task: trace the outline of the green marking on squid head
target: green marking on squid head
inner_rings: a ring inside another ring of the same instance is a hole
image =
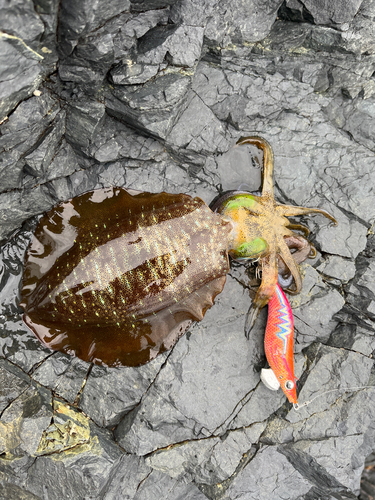
[[[249,211],[257,213],[259,209],[259,197],[254,195],[248,194],[243,194],[239,195],[235,195],[229,198],[224,202],[220,211],[223,215],[230,212],[235,211],[242,209],[248,209]]]
[[[230,252],[231,257],[237,260],[246,259],[255,259],[259,257],[265,253],[268,246],[266,241],[262,238],[258,237],[250,241],[243,243],[236,248],[232,249]]]
[[[250,194],[240,194],[231,197],[224,201],[222,206],[219,210],[222,216],[231,222],[233,230],[229,238],[229,246],[228,251],[231,257],[237,260],[256,259],[264,255],[268,251],[267,234],[263,234],[263,227],[264,219],[262,216],[264,209],[258,196]]]

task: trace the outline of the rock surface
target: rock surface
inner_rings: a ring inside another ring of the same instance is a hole
[[[375,80],[375,0],[316,1],[310,0],[181,0],[123,1],[24,0],[0,4],[0,401],[0,497],[6,499],[190,500],[357,499],[366,457],[367,470],[361,498],[369,498],[375,442],[375,373],[373,359],[375,348],[375,202]],[[300,403],[311,402],[296,412],[281,393],[268,390],[260,382],[260,369],[265,366],[263,344],[266,310],[262,313],[248,342],[243,335],[244,317],[253,296],[254,271],[235,264],[213,308],[171,350],[140,368],[102,368],[44,348],[24,325],[18,304],[24,254],[39,216],[55,204],[94,188],[116,185],[144,191],[186,192],[210,202],[222,189],[259,189],[261,159],[255,147],[235,148],[238,138],[255,134],[265,137],[273,147],[275,158],[275,193],[280,202],[321,207],[333,213],[339,223],[334,229],[317,215],[307,220],[318,255],[300,268],[304,276],[303,291],[290,299],[295,319],[295,364]]]

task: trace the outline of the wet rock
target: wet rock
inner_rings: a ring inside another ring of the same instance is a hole
[[[356,140],[367,148],[374,151],[375,147],[373,140],[372,132],[374,111],[374,99],[370,97],[365,100],[361,99],[352,101],[340,96],[335,99],[326,109],[327,114],[332,121],[338,126],[353,135]]]
[[[31,383],[30,379],[20,370],[10,363],[3,359],[0,359],[0,385],[1,389],[0,396],[0,410],[1,412],[25,390]]]
[[[5,119],[9,112],[13,110],[16,105],[25,98],[30,97],[47,75],[53,72],[57,58],[56,56],[54,40],[49,37],[50,31],[45,25],[42,18],[35,10],[32,0],[21,1],[4,4],[0,5],[0,52],[1,56],[0,65],[1,69],[0,74],[0,123]],[[50,9],[49,18],[45,20],[56,29],[57,10],[56,6]],[[42,38],[45,33],[46,39]]]
[[[197,26],[188,26],[168,25],[166,26],[158,26],[147,32],[138,42],[138,51],[139,49],[138,62],[149,64],[160,64],[167,58],[168,62],[174,66],[193,67],[197,63],[200,58],[203,41],[204,28]]]
[[[59,31],[59,48],[64,56],[69,56],[76,46],[79,38],[87,34],[100,26],[104,22],[121,13],[129,10],[130,5],[129,1],[114,0],[110,1],[105,4],[95,5],[89,4],[91,8],[87,8],[85,4],[78,4],[73,1],[67,0],[62,3],[60,11],[59,20],[61,28]]]
[[[44,0],[35,5],[29,1],[1,7],[2,55],[0,92],[2,117],[9,116],[0,126],[0,434],[0,494],[7,498],[74,498],[147,500],[278,498],[357,498],[364,461],[374,448],[374,369],[373,365],[375,309],[373,227],[375,218],[374,185],[373,103],[375,92],[374,4],[373,0],[317,3],[305,0],[269,1],[163,0],[102,3]],[[147,191],[187,192],[209,201],[226,189],[259,190],[263,157],[255,147],[235,148],[238,138],[251,135],[266,137],[275,152],[275,197],[282,203],[324,208],[334,214],[340,224],[334,228],[318,215],[304,218],[318,255],[300,268],[305,281],[300,295],[290,297],[295,321],[295,371],[300,409],[295,412],[281,391],[271,392],[260,382],[259,371],[266,366],[263,344],[266,310],[262,311],[249,342],[243,337],[244,318],[259,282],[252,267],[233,265],[225,287],[203,320],[182,337],[173,350],[142,367],[120,369],[95,367],[44,348],[24,324],[18,307],[23,257],[39,215],[59,202],[95,188],[114,185]],[[54,74],[57,57],[59,72]]]
[[[0,39],[1,66],[2,70],[0,74],[0,94],[1,98],[0,111],[0,123],[4,120],[9,112],[23,99],[30,96],[39,86],[43,78],[43,74],[39,62],[43,57],[31,49],[25,47],[21,40],[10,35],[1,34]],[[22,66],[23,71],[20,79],[19,70]]]
[[[0,238],[4,238],[4,236],[9,235],[16,229],[20,227],[26,218],[45,212],[54,205],[54,198],[49,194],[48,190],[42,186],[37,186],[31,190],[25,192],[21,191],[11,191],[0,194]]]
[[[33,494],[28,491],[24,491],[26,490],[14,484],[4,483],[2,486],[0,483],[0,494],[4,499],[11,500],[40,500],[40,497]]]
[[[308,493],[313,485],[298,472],[282,453],[278,452],[276,447],[267,446],[259,451],[250,463],[236,478],[227,491],[229,498],[234,499],[246,498],[249,493],[253,499],[261,500],[266,499],[275,500],[284,497],[297,498]],[[273,464],[272,471],[269,465],[271,462]]]
[[[121,368],[121,369],[93,366],[85,385],[81,396],[79,405],[82,410],[87,414],[99,425],[103,427],[112,427],[118,424],[122,417],[137,405],[138,405],[142,397],[149,388],[165,360],[165,355],[162,355],[151,362],[139,368]]]
[[[225,47],[233,43],[254,42],[258,40],[262,40],[268,33],[277,16],[277,10],[282,5],[282,0],[275,0],[265,3],[259,0],[250,3],[242,0],[214,3],[212,12],[206,27],[205,35],[212,44],[217,43],[221,46]]]
[[[52,413],[51,398],[51,394],[45,389],[31,385],[6,407],[6,409],[2,412],[0,422],[0,452],[3,458],[9,460],[13,460],[17,457],[21,457],[25,455],[33,456],[37,453],[40,441],[44,431],[48,426],[51,420]]]
[[[69,105],[67,113],[66,138],[70,143],[79,148],[85,148],[89,146],[93,140],[97,131],[100,127],[104,119],[105,113],[104,105],[95,101],[87,101]]]
[[[153,471],[144,464],[144,459],[132,456],[124,456],[116,469],[116,473],[102,492],[100,498],[104,500],[115,500],[120,496],[126,495],[135,500],[151,500],[159,498],[162,496],[169,500],[177,500],[181,499],[192,500],[206,500],[206,496],[198,490],[197,486],[192,483],[186,484],[177,481],[158,471]]]
[[[232,476],[236,469],[242,458],[258,440],[266,425],[265,422],[230,432],[222,438],[216,437],[196,441],[192,441],[164,450],[153,453],[146,461],[152,468],[166,473],[173,478],[193,481],[206,484],[214,484],[225,480]]]
[[[51,356],[38,366],[32,373],[32,378],[40,384],[53,390],[56,395],[63,398],[70,403],[74,403],[85,381],[90,365],[77,358],[72,358],[57,352]]]
[[[335,255],[330,256],[322,263],[317,268],[317,270],[325,275],[334,278],[343,282],[347,282],[352,279],[355,275],[356,270],[354,262],[340,257]]]
[[[60,110],[60,104],[46,91],[40,96],[31,98],[21,103],[7,121],[0,126],[1,135],[0,140],[0,149],[1,172],[3,179],[1,186],[1,191],[20,187],[25,183],[28,173],[32,175],[35,184],[35,178],[43,178],[44,173],[55,154],[57,145],[61,139],[64,130],[65,122],[64,114]],[[27,172],[27,156],[30,160],[29,172]],[[35,169],[31,170],[34,164]]]
[[[203,322],[193,328],[189,334],[182,337],[169,357],[167,362],[139,405],[121,421],[115,432],[117,440],[126,451],[141,455],[183,440],[201,438],[214,435],[223,422],[238,411],[237,404],[259,381],[259,374],[254,370],[261,358],[261,326],[255,331],[250,343],[246,341],[243,331],[244,323],[244,316],[249,304],[248,294],[233,280],[228,278],[226,285],[226,295],[217,297],[215,306],[207,313]],[[220,346],[226,346],[223,351]],[[196,394],[200,395],[197,401]]]
[[[226,138],[223,126],[208,107],[204,106],[199,97],[195,96],[191,99],[188,109],[183,112],[170,133],[167,138],[168,143],[172,144],[176,147],[205,154],[215,151],[224,152],[228,149],[229,144]],[[199,119],[193,119],[199,115]],[[215,137],[212,131],[215,130]]]
[[[316,24],[331,25],[342,25],[351,22],[357,13],[362,3],[362,0],[349,0],[344,2],[338,1],[334,1],[322,6],[317,4],[311,0],[306,0],[303,2],[304,6],[313,18]],[[341,28],[345,31],[345,25]]]
[[[191,78],[185,75],[176,73],[172,73],[161,76],[142,85],[137,85],[126,88],[117,87],[112,90],[112,96],[108,96],[106,100],[106,109],[109,114],[123,122],[142,131],[148,130],[152,136],[164,139],[174,124],[185,104],[187,99],[187,93],[191,83]]]

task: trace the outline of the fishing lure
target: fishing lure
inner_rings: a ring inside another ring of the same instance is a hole
[[[230,191],[218,197],[209,208],[201,199],[184,194],[144,193],[115,188],[94,190],[57,205],[41,218],[26,254],[20,304],[25,312],[23,320],[45,346],[99,364],[110,366],[135,366],[148,362],[160,353],[170,349],[194,321],[200,321],[224,286],[229,267],[229,256],[239,261],[258,260],[262,270],[262,281],[246,320],[245,331],[248,336],[259,311],[274,294],[279,274],[290,273],[294,280],[296,293],[301,288],[301,279],[297,265],[311,255],[312,248],[306,237],[309,231],[304,226],[290,223],[286,217],[310,213],[319,213],[335,222],[334,218],[323,210],[277,204],[273,195],[273,156],[271,146],[261,137],[248,137],[240,140],[237,145],[252,144],[263,150],[264,160],[262,194],[258,196],[245,191]]]
[[[289,303],[281,288],[277,283],[275,292],[268,304],[268,317],[264,342],[266,357],[273,373],[263,369],[261,375],[262,380],[269,389],[276,390],[281,386],[284,393],[290,402],[297,405],[297,399],[296,386],[294,372],[293,347],[293,334],[294,328],[292,311]]]

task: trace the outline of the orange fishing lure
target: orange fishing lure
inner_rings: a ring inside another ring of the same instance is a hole
[[[293,349],[293,317],[290,305],[284,293],[277,283],[275,292],[268,304],[268,317],[265,335],[265,352],[267,360],[289,402],[297,405],[297,399],[296,386],[294,374]]]

